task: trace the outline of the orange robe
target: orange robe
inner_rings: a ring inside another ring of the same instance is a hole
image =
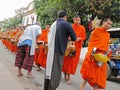
[[[13,40],[15,37],[15,36],[18,32],[17,28],[16,30],[12,32],[11,37]],[[10,51],[13,52],[14,52],[14,48],[15,48],[13,43],[10,42]]]
[[[8,36],[8,40],[7,38],[8,42],[8,50],[11,51],[11,44],[10,40],[12,36],[13,31],[10,31],[9,35]]]
[[[37,49],[35,49],[34,61],[35,65],[39,65],[38,61],[38,57],[40,50],[38,47]]]
[[[5,41],[6,48],[9,49],[9,43],[10,43],[8,39],[9,35],[10,35],[10,31],[7,31],[6,34],[7,39]]]
[[[35,52],[34,61],[36,65],[39,65],[45,68],[46,66],[46,59],[47,55],[45,55],[44,45],[43,47],[43,45],[39,45],[39,50],[35,50]],[[39,41],[45,41],[43,42],[47,43],[47,38],[48,30],[42,30],[42,35],[37,39],[37,43]]]
[[[77,37],[81,38],[81,40],[77,42],[75,42],[76,53],[77,54],[73,57],[68,56],[64,57],[64,61],[62,71],[67,73],[68,74],[75,74],[78,63],[80,59],[80,53],[83,41],[84,41],[86,37],[86,33],[85,29],[83,25],[78,25],[74,24],[72,25],[74,32],[75,32]]]
[[[94,47],[96,47],[100,50],[102,51],[106,51],[108,50],[108,46],[110,37],[109,33],[103,28],[101,28],[103,27],[97,28],[92,32],[88,46],[88,51],[86,56],[82,65],[81,69],[80,73],[81,71],[82,77],[83,79],[88,81],[88,82],[93,88],[97,83],[99,89],[100,88],[105,88],[106,84],[106,72],[107,74],[106,69],[106,63],[102,65],[104,66],[101,67],[96,65],[96,61],[95,63],[94,59],[90,58],[91,54],[92,51]]]
[[[16,40],[16,42],[13,46],[13,52],[16,53],[17,51],[17,44],[20,38],[23,33],[23,31],[21,30],[19,31],[17,31],[16,36],[15,34],[14,40]]]
[[[6,32],[3,32],[2,34],[3,40],[2,38],[2,42],[6,47],[6,41],[4,37],[6,37]]]

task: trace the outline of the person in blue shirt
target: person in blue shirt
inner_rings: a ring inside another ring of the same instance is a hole
[[[28,71],[27,76],[28,77],[36,77],[34,76],[33,76],[31,72],[32,70],[34,59],[34,54],[36,42],[36,38],[40,35],[41,35],[41,29],[40,24],[39,26],[37,22],[36,24],[32,25],[29,26],[25,28],[25,30],[23,34],[20,38],[20,40],[18,42],[18,49],[16,54],[15,63],[14,65],[17,67],[18,67],[18,72],[17,76],[19,76],[19,77],[23,75],[21,68],[22,70],[22,68]]]

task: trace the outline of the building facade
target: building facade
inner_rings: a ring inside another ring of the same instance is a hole
[[[37,15],[36,15],[34,6],[34,2],[31,2],[27,7],[23,9],[22,22],[22,23],[25,27],[27,24],[32,24],[36,23],[37,19]]]

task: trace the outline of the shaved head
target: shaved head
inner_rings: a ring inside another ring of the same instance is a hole
[[[81,19],[79,15],[75,15],[73,18],[74,24],[79,25],[81,23]]]
[[[76,18],[80,18],[80,16],[79,15],[75,15],[73,18],[73,19]]]

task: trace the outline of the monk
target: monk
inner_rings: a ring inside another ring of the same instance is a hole
[[[82,25],[80,25],[81,20],[79,15],[75,15],[73,18],[74,24],[72,26],[73,29],[76,34],[77,37],[81,39],[79,40],[81,41],[75,42],[76,53],[75,56],[71,57],[72,56],[67,56],[64,58],[64,62],[62,70],[65,75],[65,80],[67,80],[67,83],[70,84],[71,84],[71,80],[70,75],[73,74],[74,75],[76,71],[77,66],[80,59],[80,53],[83,41],[86,39],[86,31],[84,26]]]
[[[12,44],[12,50],[14,54],[16,53],[17,49],[17,44],[22,34],[23,34],[24,29],[21,25],[21,27],[18,27],[20,28],[16,30],[16,34],[14,36],[11,40]]]
[[[19,30],[18,29],[18,28],[14,29],[13,30],[10,37],[11,37],[9,47],[10,51],[13,52],[14,52],[14,45],[11,41],[13,39],[14,39]]]
[[[8,28],[6,32],[6,36],[5,39],[6,37],[5,41],[5,45],[8,50],[9,46],[9,37],[11,33],[10,32],[10,28]]]
[[[10,31],[7,37],[7,43],[8,41],[7,48],[10,52],[11,50],[10,51],[11,46],[10,40],[12,37],[13,29],[11,28],[10,27]]]
[[[106,67],[107,63],[105,63],[101,66],[97,65],[96,62],[93,57],[91,53],[92,53],[93,49],[93,48],[97,48],[99,51],[99,53],[108,52],[108,47],[110,36],[108,32],[107,31],[111,26],[112,25],[112,21],[109,19],[105,19],[101,21],[101,27],[96,28],[92,33],[90,39],[88,46],[88,51],[85,58],[80,71],[81,75],[82,75],[83,81],[80,85],[80,90],[84,90],[84,86],[85,86],[87,82],[93,87],[93,90],[104,89],[105,89],[106,85],[106,73],[107,73],[106,69],[107,69]]]
[[[2,42],[4,46],[5,44],[5,43],[6,39],[5,41],[6,36],[6,32],[4,31],[3,30],[2,37]]]
[[[45,52],[44,44],[48,43],[47,42],[47,37],[50,27],[50,25],[48,24],[46,25],[44,30],[42,30],[42,35],[37,39],[37,43],[40,41],[44,42],[43,43],[39,45],[37,49],[35,50],[35,54],[34,61],[37,67],[36,66],[38,72],[40,70],[40,66],[44,67],[45,69],[46,63],[46,59],[47,55],[46,57]]]

